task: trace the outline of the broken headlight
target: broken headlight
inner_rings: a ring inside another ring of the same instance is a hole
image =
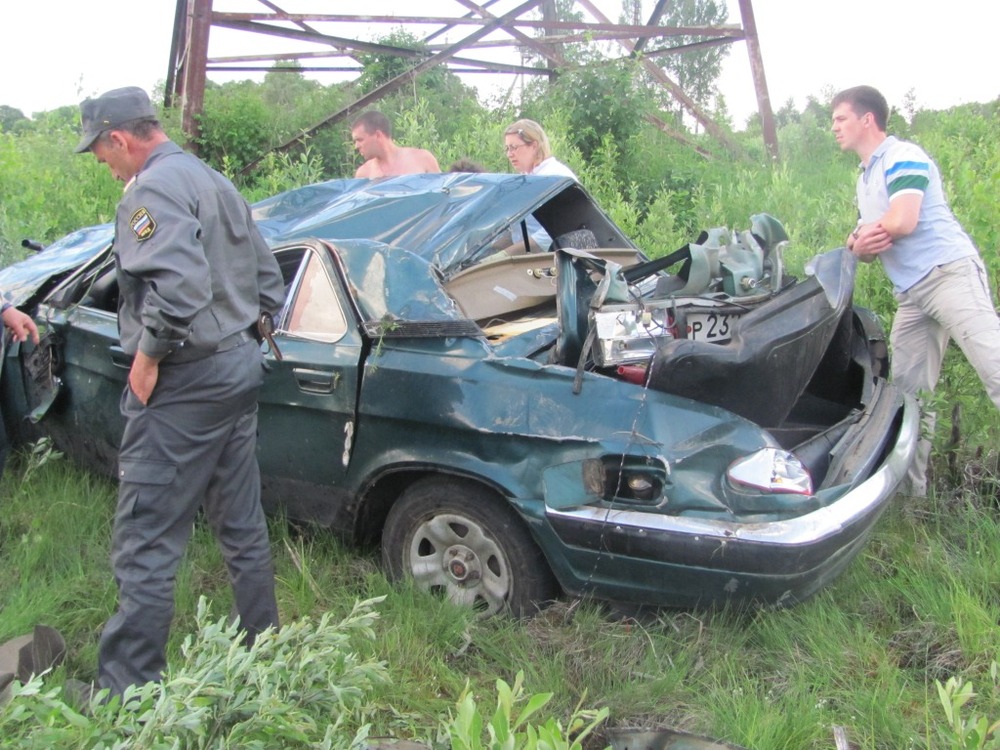
[[[741,488],[750,488],[765,492],[812,495],[813,491],[812,480],[806,468],[793,453],[769,446],[732,463],[727,470],[726,475],[730,483]]]
[[[676,332],[670,311],[663,307],[656,308],[652,307],[640,308],[628,306],[606,306],[593,313],[593,323],[597,333],[596,364],[603,367],[646,361],[656,352],[658,340],[674,338]]]

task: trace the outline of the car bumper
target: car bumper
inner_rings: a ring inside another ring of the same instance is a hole
[[[798,517],[771,522],[747,523],[592,506],[545,509],[546,521],[564,553],[564,560],[553,565],[566,591],[577,594],[592,593],[602,598],[678,606],[740,600],[787,604],[804,599],[835,579],[864,545],[872,529],[905,475],[915,450],[919,432],[919,412],[912,399],[906,397],[895,427],[895,439],[881,463],[864,479],[831,504]]]

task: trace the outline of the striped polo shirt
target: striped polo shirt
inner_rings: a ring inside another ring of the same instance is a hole
[[[856,196],[861,224],[876,222],[888,211],[891,200],[897,196],[917,193],[923,196],[917,226],[911,234],[894,239],[892,248],[879,255],[887,274],[897,292],[905,291],[925,277],[934,267],[978,254],[976,247],[956,219],[947,204],[937,166],[919,146],[889,135],[872,155],[867,166],[863,166],[857,181]]]

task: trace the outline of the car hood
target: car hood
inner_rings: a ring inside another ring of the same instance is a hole
[[[82,265],[107,248],[113,240],[114,227],[111,223],[79,230],[65,236],[29,258],[0,270],[0,288],[15,305],[20,306],[27,302],[38,288],[47,281]]]
[[[375,180],[336,180],[307,186],[286,192],[254,204],[254,217],[262,232],[272,245],[311,238],[334,240],[351,238],[373,240],[412,251],[429,261],[446,278],[494,251],[490,244],[521,218],[561,191],[576,184],[571,178],[475,173],[443,173],[411,175]]]

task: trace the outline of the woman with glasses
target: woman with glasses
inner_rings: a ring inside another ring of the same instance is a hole
[[[514,171],[525,174],[564,176],[579,180],[572,170],[553,156],[548,139],[543,129],[537,122],[527,119],[521,119],[509,126],[504,133],[504,150]]]

